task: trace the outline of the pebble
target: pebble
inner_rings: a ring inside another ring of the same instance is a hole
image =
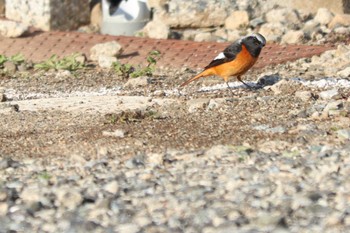
[[[201,98],[203,99],[195,99],[187,101],[188,112],[189,111],[191,113],[197,112],[197,111],[205,109],[208,105],[209,103],[209,99],[205,98]]]
[[[324,99],[325,100],[329,100],[338,95],[339,93],[337,89],[333,89],[329,90],[323,91],[319,93],[320,98]]]
[[[229,17],[225,20],[225,28],[229,30],[235,30],[248,25],[249,23],[249,17],[248,12],[244,11],[233,11]]]
[[[109,41],[111,42],[102,43],[94,45],[90,50],[90,59],[93,61],[99,61],[99,57],[101,56],[110,57],[115,57],[119,56],[122,52],[122,47],[118,42],[114,41]]]
[[[119,188],[118,182],[114,180],[115,181],[112,181],[108,183],[104,186],[104,190],[110,193],[115,195],[118,192]]]
[[[350,139],[350,130],[348,129],[340,129],[342,130],[338,130],[337,133],[338,136],[345,139]]]
[[[321,24],[321,25],[325,25],[329,24],[332,20],[333,19],[333,15],[331,11],[326,8],[319,8],[314,18],[315,22],[317,22]]]

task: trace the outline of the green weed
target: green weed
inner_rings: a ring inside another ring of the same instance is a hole
[[[129,64],[123,64],[119,62],[117,62],[113,63],[113,68],[117,74],[122,76],[123,79],[134,78],[136,78],[142,76],[153,76],[154,71],[156,70],[156,66],[157,62],[161,55],[159,51],[155,50],[152,50],[148,55],[146,59],[147,61],[147,66],[145,67],[140,67],[142,66],[136,67],[136,68]]]
[[[34,65],[35,70],[44,70],[46,71],[51,69],[58,70],[62,70],[75,71],[84,68],[85,65],[77,60],[76,58],[82,54],[76,53],[64,57],[60,60],[57,55],[53,55],[47,60],[40,63]]]

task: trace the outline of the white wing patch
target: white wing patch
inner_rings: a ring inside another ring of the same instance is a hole
[[[226,57],[223,52],[219,53],[213,60],[217,60],[226,58]]]

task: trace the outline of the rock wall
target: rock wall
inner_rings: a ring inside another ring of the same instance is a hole
[[[6,1],[6,18],[24,23],[41,29],[46,31],[53,30],[66,30],[78,28],[80,25],[88,23],[90,19],[90,11],[89,2],[85,0],[30,0],[32,1],[24,0],[13,0],[9,1]]]

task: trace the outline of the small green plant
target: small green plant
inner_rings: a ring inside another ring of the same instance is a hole
[[[4,63],[8,61],[10,61],[14,63],[15,65],[19,65],[25,62],[25,59],[23,55],[19,53],[9,57],[6,56],[1,54],[0,57],[0,66],[3,66]]]
[[[160,56],[160,52],[156,50],[154,50],[150,52],[149,53],[146,59],[147,59],[147,66],[145,67],[140,67],[140,66],[136,68],[129,64],[122,64],[118,62],[113,63],[113,68],[117,74],[122,76],[124,80],[130,78],[128,77],[136,78],[142,76],[153,76],[154,70],[155,72],[157,62]]]
[[[38,174],[38,178],[43,180],[47,180],[51,179],[52,175],[51,175],[46,171],[44,171]]]
[[[43,62],[39,63],[34,66],[35,69],[40,70],[44,70],[46,71],[51,69],[58,70],[62,70],[75,71],[84,67],[84,64],[80,62],[76,59],[78,56],[82,56],[78,53],[76,53],[64,57],[60,60],[57,55],[53,55],[47,60]]]

